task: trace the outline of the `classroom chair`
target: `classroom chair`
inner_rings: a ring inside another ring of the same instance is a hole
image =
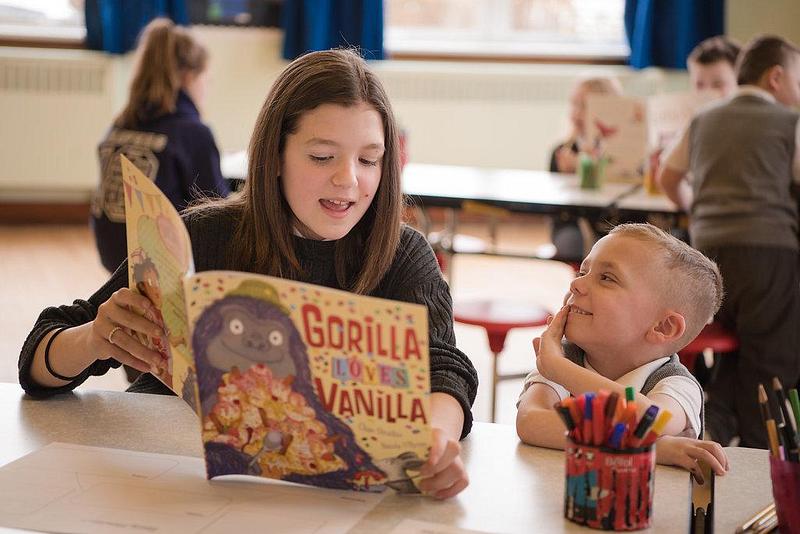
[[[497,240],[498,226],[500,222],[510,217],[510,211],[502,208],[475,201],[463,201],[459,210],[451,208],[445,209],[445,227],[442,231],[430,232],[430,221],[426,211],[422,209],[420,216],[423,230],[436,255],[441,270],[452,284],[452,277],[451,261],[453,254],[491,254],[504,255],[497,251]],[[459,212],[488,223],[489,241],[478,237],[457,233]]]
[[[734,333],[724,328],[722,325],[715,321],[705,326],[698,336],[683,349],[678,352],[678,356],[682,364],[691,372],[695,373],[696,359],[700,356],[709,353],[713,355],[737,351],[739,347],[739,343],[738,339]],[[710,362],[706,362],[706,367],[711,368]]]
[[[498,358],[503,350],[507,335],[513,328],[531,328],[545,325],[549,311],[535,304],[503,300],[481,299],[454,302],[454,321],[461,323],[483,327],[486,331],[491,352],[493,352],[491,394],[491,422],[495,422],[496,408],[497,383],[504,380],[524,378],[528,373],[510,373],[502,374],[498,373]]]

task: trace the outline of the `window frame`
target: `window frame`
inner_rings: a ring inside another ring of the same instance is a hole
[[[570,63],[616,65],[628,64],[630,49],[625,39],[618,43],[589,43],[557,39],[540,41],[522,40],[500,40],[496,37],[509,33],[512,4],[510,0],[478,0],[479,17],[487,22],[477,30],[432,30],[389,26],[389,18],[385,17],[384,36],[384,49],[388,58],[399,60],[429,60],[546,63]]]

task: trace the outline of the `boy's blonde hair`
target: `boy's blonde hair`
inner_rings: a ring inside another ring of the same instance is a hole
[[[650,224],[622,224],[613,228],[608,234],[623,236],[649,243],[659,248],[662,252],[663,264],[669,275],[669,280],[664,281],[663,296],[668,304],[675,307],[684,316],[686,327],[684,334],[676,343],[675,351],[682,349],[697,336],[702,329],[713,317],[720,308],[723,297],[723,281],[717,265],[700,252],[660,229]]]
[[[623,92],[621,83],[619,81],[616,77],[608,76],[593,76],[579,79],[576,85],[576,88],[584,89],[588,94],[593,94],[622,95]]]

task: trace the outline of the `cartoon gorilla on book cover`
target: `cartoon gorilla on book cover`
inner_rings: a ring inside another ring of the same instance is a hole
[[[350,427],[325,409],[314,391],[306,346],[273,287],[264,282],[248,280],[204,310],[197,320],[192,339],[195,356],[208,478],[228,474],[247,474],[330,488],[378,491],[390,487],[402,493],[419,493],[405,469],[419,469],[424,462],[414,453],[407,452],[381,461],[379,468],[368,453],[358,444]]]

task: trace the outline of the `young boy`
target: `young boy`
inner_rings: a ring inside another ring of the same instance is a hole
[[[724,36],[716,36],[703,41],[694,48],[687,59],[687,64],[692,88],[694,92],[711,91],[717,92],[722,97],[730,96],[736,89],[737,85],[735,67],[740,50],[739,45]]]
[[[625,224],[616,227],[593,246],[572,283],[563,308],[555,315],[541,338],[533,339],[538,368],[528,376],[518,405],[517,432],[524,443],[562,449],[565,444],[564,426],[553,408],[554,403],[569,396],[604,389],[624,396],[625,386],[634,386],[640,416],[652,403],[673,414],[656,447],[658,463],[683,466],[699,476],[696,459],[706,460],[719,475],[727,470],[727,460],[719,444],[694,439],[703,433],[703,393],[699,384],[678,360],[675,353],[691,341],[719,308],[722,298],[722,279],[714,263],[684,243],[649,224]]]
[[[739,88],[732,98],[718,103],[698,114],[665,158],[659,181],[664,192],[690,215],[691,244],[718,263],[725,281],[728,296],[716,319],[737,331],[740,347],[738,354],[722,358],[707,387],[706,419],[710,437],[725,445],[738,434],[743,446],[766,448],[767,441],[757,402],[757,385],[778,377],[783,384],[796,385],[800,377],[800,278],[798,274],[798,211],[790,190],[800,178],[800,114],[791,108],[800,104],[800,49],[778,37],[768,36],[756,38],[743,49],[737,67]]]

